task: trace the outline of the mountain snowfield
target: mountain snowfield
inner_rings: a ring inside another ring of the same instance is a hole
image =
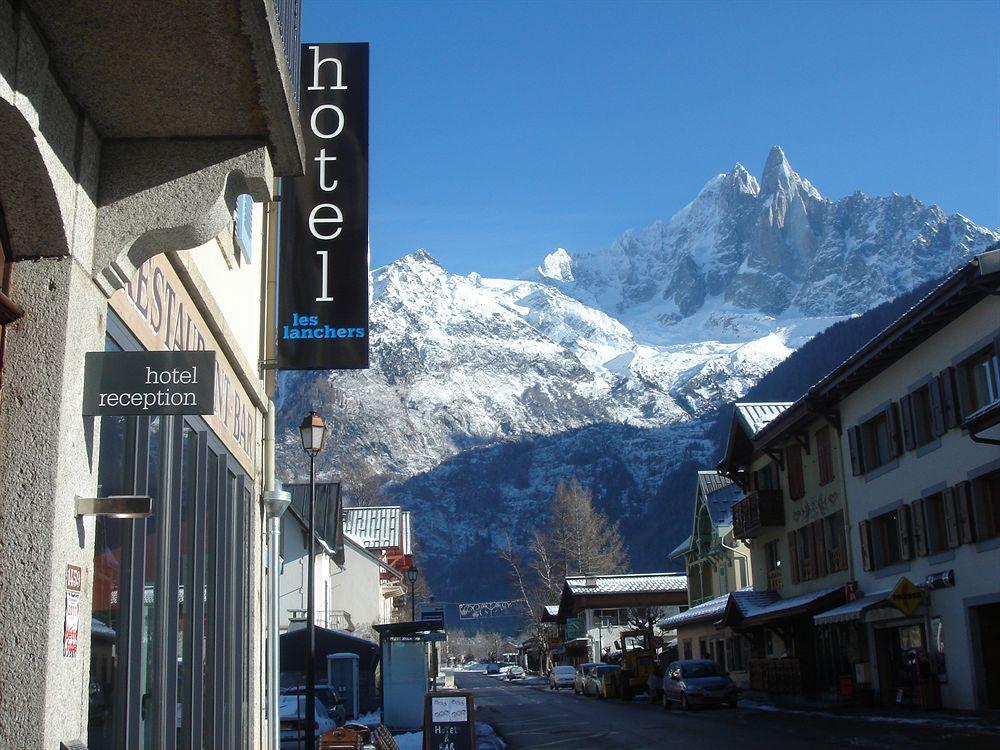
[[[672,430],[735,400],[801,344],[836,321],[857,314],[948,271],[998,239],[1000,234],[907,196],[869,197],[859,193],[832,202],[792,169],[782,150],[773,148],[758,182],[741,164],[709,181],[692,201],[669,220],[623,236],[606,249],[586,254],[557,249],[522,279],[501,279],[451,274],[425,251],[417,251],[371,273],[371,370],[350,372],[282,374],[279,391],[282,462],[298,472],[302,466],[294,429],[304,410],[316,405],[336,427],[325,474],[339,474],[339,467],[360,462],[397,485],[396,500],[422,513],[417,528],[426,554],[445,567],[453,557],[457,533],[465,546],[484,524],[520,525],[534,519],[558,478],[576,473],[585,484],[616,471],[614,498],[604,491],[600,499],[624,516],[640,516],[656,491],[664,463],[699,459],[710,451],[693,428]],[[518,471],[504,475],[510,445],[518,445]],[[493,477],[506,487],[478,488],[470,474]],[[462,576],[453,570],[441,579],[458,586]]]

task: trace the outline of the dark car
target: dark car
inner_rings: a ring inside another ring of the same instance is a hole
[[[727,673],[713,660],[685,660],[672,662],[667,668],[663,680],[662,704],[664,709],[670,709],[674,702],[679,703],[684,710],[689,710],[695,706],[716,705],[724,704],[734,708],[737,706],[738,690]]]

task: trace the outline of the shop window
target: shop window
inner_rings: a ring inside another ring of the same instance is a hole
[[[234,230],[234,238],[237,249],[237,261],[241,258],[250,264],[252,257],[253,223],[253,201],[250,195],[244,194],[237,197],[236,209],[233,214]]]
[[[976,535],[979,540],[990,539],[1000,536],[1000,469],[977,479],[972,482]]]
[[[825,426],[816,432],[817,455],[819,474],[819,486],[825,486],[834,480],[835,474],[831,436],[829,426]]]
[[[991,344],[964,361],[957,368],[957,384],[963,415],[968,415],[1000,401],[1000,371],[996,346]]]
[[[801,445],[795,444],[787,447],[785,453],[787,468],[787,475],[789,494],[790,499],[795,500],[801,499],[805,494],[805,488],[802,453]]]

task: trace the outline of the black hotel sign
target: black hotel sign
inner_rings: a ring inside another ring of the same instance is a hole
[[[167,352],[87,352],[85,362],[83,414],[89,416],[135,415],[205,415],[214,413],[216,354],[210,351],[171,351]]]
[[[368,252],[368,184],[369,50],[367,43],[309,44],[301,46],[300,118],[305,144],[305,176],[283,180],[278,281],[277,337],[277,366],[285,370],[350,369],[369,367]]]

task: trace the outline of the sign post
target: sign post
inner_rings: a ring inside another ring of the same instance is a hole
[[[280,370],[360,369],[369,367],[368,252],[368,207],[369,44],[303,44],[301,62],[300,117],[306,153],[304,176],[284,180],[282,191],[280,254],[278,264],[277,365]]]

